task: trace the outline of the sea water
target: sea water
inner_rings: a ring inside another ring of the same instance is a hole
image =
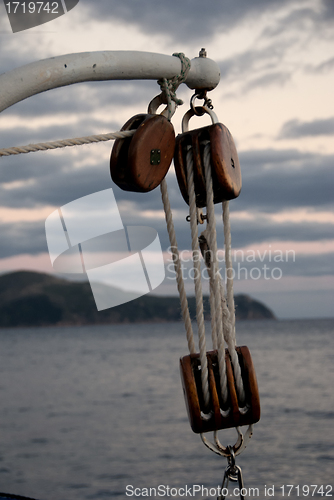
[[[93,500],[106,499],[182,497],[211,498],[222,481],[227,461],[204,447],[199,436],[192,432],[188,423],[179,374],[179,357],[188,354],[183,323],[163,323],[61,328],[15,329],[0,329],[0,491],[46,500]],[[254,434],[247,448],[236,460],[242,469],[248,498],[333,497],[334,455],[334,339],[334,319],[325,320],[241,322],[237,325],[237,344],[249,346],[256,370],[260,393],[262,414],[260,422],[254,426]],[[219,437],[222,444],[234,444],[237,436],[233,430],[220,431]],[[320,486],[315,491],[310,485]]]

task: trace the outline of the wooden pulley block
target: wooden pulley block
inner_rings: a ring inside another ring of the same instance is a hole
[[[213,121],[212,125],[198,129],[188,131],[188,124],[190,117],[196,114],[194,110],[190,109],[183,118],[182,127],[183,132],[176,139],[176,145],[174,157],[174,162],[178,183],[183,197],[187,204],[189,204],[187,177],[187,155],[190,148],[192,153],[194,173],[194,179],[197,207],[202,208],[206,206],[206,193],[204,159],[204,148],[206,144],[210,143],[210,155],[214,197],[214,203],[218,203],[236,198],[240,194],[242,183],[240,165],[237,152],[233,138],[226,126],[218,122],[216,115],[209,108],[194,108],[209,113]]]
[[[116,140],[112,150],[110,162],[110,169],[112,180],[122,189],[126,191],[145,192],[149,192],[158,186],[166,175],[173,158],[175,146],[175,134],[173,126],[163,115],[140,114],[133,117],[125,123],[121,130],[136,130],[135,134],[129,138]]]
[[[207,352],[209,389],[210,393],[210,407],[205,409],[201,381],[201,372],[199,354],[191,354],[180,359],[180,367],[182,383],[189,420],[192,430],[196,433],[201,433],[256,423],[260,418],[260,401],[256,376],[250,353],[246,346],[236,347],[241,371],[245,395],[245,399],[241,408],[238,400],[231,362],[227,348],[225,352],[226,371],[228,391],[226,404],[222,400],[219,377],[217,351]]]

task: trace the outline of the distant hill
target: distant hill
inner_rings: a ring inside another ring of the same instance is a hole
[[[27,271],[19,271],[0,276],[0,327],[63,325],[73,325],[148,322],[171,321],[181,321],[181,309],[178,297],[163,297],[151,295],[147,295],[122,305],[101,311],[97,311],[89,283],[72,282],[46,274]],[[237,295],[235,299],[237,320],[253,319],[275,319],[274,314],[264,305],[246,295]],[[195,297],[189,297],[190,316],[195,319]],[[205,316],[208,320],[210,310],[208,297],[204,298]]]

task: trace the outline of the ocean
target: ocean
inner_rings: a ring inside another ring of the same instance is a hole
[[[10,329],[0,329],[0,491],[45,500],[91,500],[137,498],[215,498],[217,487],[221,485],[227,461],[206,448],[198,435],[193,433],[188,422],[179,373],[179,358],[188,354],[183,323],[165,323],[82,327]],[[254,434],[246,450],[237,457],[237,464],[241,467],[248,498],[269,498],[330,497],[334,495],[334,319],[312,320],[238,322],[237,327],[237,344],[249,346],[257,374],[261,400],[261,421],[254,426]],[[220,442],[234,445],[237,433],[233,430],[220,431]],[[239,496],[229,490],[229,498]]]

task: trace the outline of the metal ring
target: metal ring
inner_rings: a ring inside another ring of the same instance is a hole
[[[200,116],[202,116],[204,113],[204,111],[200,111],[204,106],[205,105],[198,107],[200,106],[196,107],[194,104],[194,102],[196,98],[200,98],[199,97],[196,93],[191,97],[190,102],[190,106],[193,111],[195,115]]]
[[[204,102],[203,106],[212,110],[213,108],[212,101],[207,96],[207,91],[203,91],[199,92],[195,92],[195,94],[191,97],[190,104],[191,109],[193,109],[196,115],[201,116],[200,112],[196,109],[194,102],[196,98],[199,99],[204,100]]]

